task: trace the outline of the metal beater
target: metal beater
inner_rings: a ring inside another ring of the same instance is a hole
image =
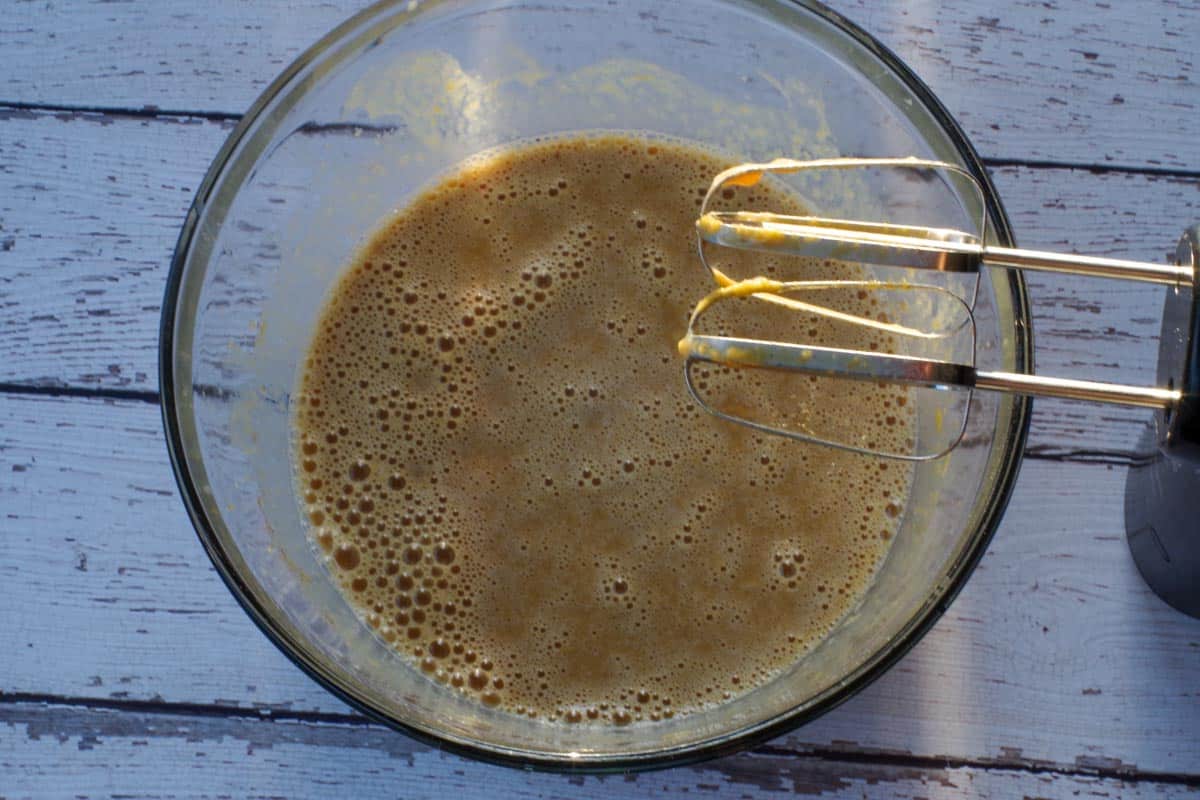
[[[971,174],[955,164],[915,158],[873,159],[841,158],[810,161],[785,159],[733,167],[717,175],[705,197],[697,224],[701,258],[719,287],[696,306],[680,346],[687,389],[699,405],[716,416],[767,433],[863,453],[919,461],[938,459],[957,446],[963,434],[972,389],[1147,407],[1157,412],[1145,439],[1154,445],[1155,454],[1131,469],[1126,490],[1126,522],[1134,557],[1151,587],[1175,607],[1200,617],[1200,509],[1189,504],[1200,483],[1200,326],[1194,301],[1200,277],[1200,224],[1184,232],[1171,265],[996,247],[986,243],[987,220],[982,188]],[[974,294],[961,298],[940,286],[917,279],[845,281],[776,281],[760,277],[738,282],[708,263],[704,243],[773,254],[804,256],[859,265],[908,268],[914,274],[944,273],[977,274],[984,265],[1151,282],[1167,286],[1156,386],[1150,387],[981,370],[974,365]],[[927,451],[893,452],[853,439],[836,440],[804,427],[772,424],[741,408],[718,408],[706,392],[708,369],[749,368],[811,376],[918,387],[934,398],[957,393],[963,398],[961,423]],[[731,186],[753,187],[767,174],[858,169],[913,171],[923,180],[949,180],[975,194],[981,214],[976,233],[955,228],[745,211],[709,211],[713,198]],[[842,324],[871,326],[901,344],[947,336],[965,325],[971,330],[970,356],[950,360],[917,355],[700,332],[699,323],[716,305],[747,298]],[[881,294],[896,303],[909,297],[941,312],[926,315],[927,324],[902,325],[824,306],[811,296],[838,286]]]

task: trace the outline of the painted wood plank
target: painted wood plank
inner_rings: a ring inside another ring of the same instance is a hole
[[[807,797],[906,800],[1105,797],[1170,799],[1192,797],[1197,788],[1184,777],[1167,777],[1167,781],[1133,780],[1119,776],[982,768],[978,765],[848,761],[781,751],[749,753],[691,766],[644,774],[595,777],[552,775],[497,769],[423,747],[402,736],[374,726],[191,717],[18,704],[0,707],[0,769],[5,770],[5,796],[36,798],[160,797],[197,798],[232,796],[307,798],[390,796],[418,799],[454,796],[467,800],[497,798],[667,798],[697,795],[716,798]]]
[[[934,630],[887,675],[837,710],[776,743],[784,747],[973,760],[1001,764],[1200,773],[1200,623],[1166,607],[1141,582],[1124,543],[1122,513],[1123,469],[1112,466],[1028,461],[1003,524],[977,572]],[[149,403],[0,395],[0,571],[9,605],[0,627],[7,645],[0,657],[0,692],[85,698],[220,705],[269,711],[344,713],[348,710],[297,671],[246,619],[207,562],[177,498],[160,435],[157,409]]]
[[[831,3],[896,51],[941,99],[985,157],[1060,161],[1073,163],[1169,166],[1195,170],[1200,162],[1200,144],[1187,131],[1200,98],[1194,50],[1189,44],[1200,31],[1200,6],[1193,0],[1169,0],[1152,4],[1099,2],[1092,0],[949,3],[880,3],[870,0]]]
[[[862,797],[1191,796],[1200,767],[1196,625],[1166,609],[1141,586],[1125,555],[1119,520],[1123,469],[1052,462],[1081,448],[1122,460],[1144,415],[1061,403],[1039,403],[1031,449],[1047,461],[1028,463],[1005,525],[966,591],[918,649],[868,691],[812,726],[779,740],[767,752],[636,780],[574,780],[499,772],[414,746],[405,738],[350,721],[333,725],[44,707],[0,701],[0,796],[320,795],[333,791],[465,796],[669,796],[697,792],[734,797],[788,793]],[[17,645],[0,656],[0,692],[75,694],[121,704],[126,699],[345,712],[256,634],[208,567],[175,497],[152,404],[0,396],[0,573],[20,603],[0,618],[0,634]],[[81,131],[48,137],[0,124],[0,382],[150,390],[161,280],[182,212],[225,130],[183,119],[95,120],[111,139]],[[834,6],[862,22],[914,65],[963,122],[983,153],[995,157],[1196,169],[1200,146],[1188,129],[1198,95],[1190,42],[1200,18],[1195,0],[1163,0],[1152,5],[1063,2],[892,4],[837,0]],[[350,11],[349,0],[208,5],[132,3],[18,4],[0,19],[0,101],[132,107],[171,105],[208,111],[238,110],[305,44]],[[1094,176],[1071,172],[1005,169],[997,175],[1023,243],[1146,257],[1157,255],[1196,214],[1196,181],[1172,181],[1157,204],[1143,200],[1163,188],[1144,176]],[[1032,282],[1044,370],[1111,379],[1148,379],[1152,376],[1159,294],[1112,284],[1040,278]],[[10,310],[45,307],[69,322],[34,326]],[[29,263],[4,257],[29,242],[50,248]],[[1166,771],[1164,783],[1124,781],[1124,772]],[[68,636],[33,625],[50,608]],[[171,132],[137,130],[142,124],[181,123]],[[33,139],[38,161],[21,159]],[[813,749],[847,759],[805,757]]]
[[[997,158],[1200,168],[1200,147],[1191,128],[1200,95],[1192,45],[1200,27],[1200,5],[1192,0],[1164,0],[1153,5],[1067,0],[1051,4],[1029,0],[999,5],[981,0],[928,3],[878,3],[871,0],[832,0],[831,7],[857,22],[905,59],[942,99],[985,155]],[[255,3],[222,2],[200,6],[180,0],[142,0],[132,3],[17,4],[0,24],[5,46],[0,77],[0,100],[95,107],[161,108],[239,113],[299,52],[365,4],[357,0],[271,0]],[[665,6],[656,26],[688,25],[681,11],[678,20]]]
[[[0,122],[0,383],[154,391],[158,321],[166,270],[180,224],[207,163],[226,135],[229,125],[187,118],[134,119],[75,113],[10,112]],[[1200,219],[1200,179],[1007,167],[996,170],[996,178],[1022,245],[1162,261],[1185,224]],[[1030,280],[1040,369],[1049,373],[1105,380],[1152,380],[1163,289],[1117,282],[1034,275]],[[1058,453],[1080,448],[1128,451],[1146,413],[1040,401],[1034,438],[1036,445]]]
[[[182,118],[140,120],[71,113],[51,114],[8,111],[0,115],[0,381],[153,390],[157,384],[155,351],[163,285],[176,238],[199,181],[232,125]]]

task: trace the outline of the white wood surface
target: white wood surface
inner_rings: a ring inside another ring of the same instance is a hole
[[[1004,522],[981,565],[949,612],[907,658],[867,690],[827,716],[751,754],[651,775],[584,779],[509,772],[434,752],[362,720],[310,681],[256,631],[208,565],[175,492],[156,407],[155,345],[165,268],[191,194],[238,113],[292,56],[353,10],[348,1],[9,3],[0,12],[0,575],[6,595],[0,634],[0,797],[404,796],[629,797],[823,795],[834,797],[1186,797],[1200,794],[1200,623],[1167,608],[1143,586],[1128,556],[1121,527],[1124,468],[1145,413],[1039,401],[1027,460]],[[1200,3],[1177,0],[1131,3],[838,0],[833,5],[891,45],[933,86],[988,159],[1022,245],[1160,260],[1185,224],[1200,220],[1200,138],[1193,134],[1200,92],[1193,67]],[[1151,381],[1154,373],[1161,289],[1043,276],[1030,281],[1041,371],[1109,380]]]
[[[1123,467],[1028,460],[1004,523],[979,568],[945,617],[903,662],[867,690],[824,718],[784,738],[782,746],[1017,764],[1140,770],[1158,773],[1200,770],[1198,674],[1200,670],[1200,621],[1188,620],[1156,599],[1141,582],[1127,554],[1122,525]],[[283,714],[344,714],[349,710],[301,674],[261,636],[217,579],[179,506],[162,442],[157,407],[145,402],[0,395],[0,474],[13,476],[0,498],[6,533],[0,567],[14,621],[3,686],[24,695],[66,695],[77,701],[142,701],[231,707]],[[52,630],[42,623],[47,613],[61,622]]]
[[[1200,4],[1194,0],[1155,0],[1151,3],[1086,0],[987,2],[879,2],[875,0],[832,0],[829,5],[860,24],[907,60],[961,122],[982,152],[995,158],[1198,169],[1200,146],[1192,126],[1199,103],[1194,44],[1200,33]],[[0,99],[55,106],[153,108],[239,114],[294,56],[364,4],[361,0],[260,0],[254,3],[158,0],[124,3],[84,0],[71,3],[18,3],[0,19],[7,68],[0,76]]]
[[[177,797],[190,792],[208,797],[281,797],[326,800],[331,797],[460,798],[464,800],[559,798],[566,800],[687,797],[746,798],[818,797],[834,800],[936,800],[1080,797],[1175,800],[1194,796],[1195,789],[1179,778],[1132,780],[1111,776],[990,768],[972,764],[865,762],[777,749],[727,758],[692,767],[638,775],[572,777],[505,771],[433,751],[384,729],[344,723],[269,722],[241,719],[95,711],[82,713],[71,707],[0,706],[0,721],[25,728],[30,735],[0,740],[0,768],[5,770],[5,791],[12,797],[93,797],[119,794],[124,797]]]
[[[11,111],[3,121],[0,136],[13,143],[0,182],[0,270],[0,383],[154,392],[157,385],[156,348],[164,275],[191,194],[231,124],[191,118],[134,119],[97,114]],[[1022,245],[1161,261],[1172,248],[1186,220],[1200,220],[1200,178],[998,166],[994,176]],[[1163,290],[1119,282],[1041,275],[1029,277],[1040,368],[1043,372],[1104,380],[1152,381]],[[1033,444],[1054,453],[1082,447],[1123,452],[1133,446],[1144,412],[1051,402],[1039,404]]]

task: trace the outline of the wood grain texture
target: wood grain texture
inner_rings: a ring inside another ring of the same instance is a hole
[[[1200,787],[1200,623],[1168,609],[1141,583],[1125,547],[1122,520],[1123,475],[1146,413],[1051,401],[1037,402],[1027,460],[1004,522],[977,572],[932,632],[882,679],[825,717],[752,753],[691,768],[633,777],[569,778],[497,770],[425,748],[359,717],[311,681],[257,631],[220,582],[193,533],[170,475],[155,398],[157,328],[167,264],[193,191],[237,116],[294,55],[363,4],[360,0],[220,0],[200,5],[179,0],[11,2],[0,16],[0,573],[6,600],[0,631],[0,798],[287,796],[632,797],[826,795],[837,798],[1194,797]],[[1193,43],[1200,32],[1198,0],[1110,3],[1097,0],[904,2],[831,0],[831,4],[896,50],[943,100],[990,162],[1021,245],[1161,261],[1184,226],[1200,220],[1200,140],[1193,133],[1199,95]],[[1041,373],[1147,383],[1153,379],[1162,289],[1037,275],[1030,279]]]
[[[1065,0],[1053,4],[1028,0],[998,5],[969,0],[932,3],[879,3],[874,0],[832,0],[830,4],[898,53],[938,95],[985,155],[996,158],[1200,169],[1200,144],[1191,130],[1200,97],[1193,44],[1200,27],[1200,5],[1192,0],[1163,0],[1148,10],[1142,4]],[[250,4],[227,0],[201,6],[181,0],[142,0],[131,3],[18,3],[0,23],[8,67],[0,78],[0,99],[38,104],[140,109],[146,107],[239,114],[296,54],[366,4],[358,0],[270,0]]]
[[[176,239],[197,185],[232,125],[187,118],[119,119],[93,114],[0,112],[0,380],[39,384],[153,390],[157,384],[155,348],[163,284]]]
[[[426,748],[406,738],[374,726],[133,713],[26,704],[0,705],[0,766],[4,771],[6,798],[59,798],[141,797],[206,798],[230,796],[309,798],[389,796],[414,800],[452,796],[468,800],[488,800],[493,797],[587,799],[702,797],[726,798],[821,797],[830,800],[982,800],[986,798],[1072,798],[1077,797],[1192,798],[1197,787],[1185,777],[1133,781],[1113,776],[982,768],[978,766],[893,760],[875,764],[782,751],[749,753],[692,766],[645,774],[591,777],[542,774],[501,770]]]
[[[1194,171],[1200,166],[1200,143],[1188,133],[1200,98],[1193,42],[1200,29],[1200,5],[1192,0],[1160,2],[1153,5],[1075,0],[1056,2],[1029,0],[993,4],[961,3],[879,3],[871,0],[830,3],[893,49],[936,93],[985,157],[1077,163],[1177,167]]]
[[[180,224],[208,162],[228,133],[230,124],[189,118],[135,119],[92,114],[9,111],[0,122],[0,383],[143,391],[155,391],[158,320],[166,272]],[[994,171],[1021,245],[1162,261],[1187,222],[1200,219],[1200,179],[1006,167]],[[1120,282],[1031,275],[1038,365],[1043,372],[1096,379],[1152,381],[1163,289]],[[1039,403],[1032,444],[1052,454],[1087,449],[1124,453],[1132,449],[1145,412],[1048,401]]]
[[[942,620],[911,654],[870,688],[820,720],[780,740],[783,747],[980,761],[999,764],[1200,774],[1200,623],[1168,608],[1145,588],[1129,558],[1123,535],[1121,467],[1028,461],[1004,522],[977,572]],[[175,493],[161,438],[157,408],[151,403],[0,395],[0,522],[0,574],[10,600],[2,634],[9,645],[0,661],[0,693],[212,705],[279,713],[346,714],[347,709],[304,676],[253,627],[210,567]]]

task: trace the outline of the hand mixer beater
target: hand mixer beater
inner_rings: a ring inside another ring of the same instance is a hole
[[[702,260],[719,287],[697,304],[679,346],[687,389],[699,406],[718,417],[766,433],[872,455],[915,461],[935,461],[962,444],[967,433],[973,392],[981,390],[1146,407],[1156,411],[1142,443],[1152,453],[1131,468],[1126,486],[1126,525],[1133,557],[1152,588],[1174,607],[1200,617],[1200,515],[1187,502],[1200,485],[1200,328],[1195,305],[1200,257],[1200,225],[1185,231],[1171,265],[1016,249],[990,245],[982,187],[966,169],[950,163],[914,158],[840,158],[809,161],[785,159],[733,167],[717,175],[705,196],[697,226]],[[1135,386],[980,369],[976,364],[974,312],[980,271],[984,266],[1055,272],[1156,283],[1167,287],[1156,386]],[[709,210],[735,187],[752,187],[769,174],[793,174],[819,180],[835,179],[842,191],[854,191],[856,177],[867,171],[902,190],[907,181],[944,187],[974,221],[973,225],[930,226],[911,219],[781,215],[769,211]],[[836,279],[783,280],[759,276],[737,280],[711,261],[706,244],[762,252],[772,256],[799,256],[806,269],[828,267],[843,273]],[[848,412],[838,420],[811,418],[805,398],[815,392],[836,396]],[[885,420],[862,420],[854,415],[855,402],[869,394],[896,412]],[[780,331],[797,331],[796,339],[781,340]]]

